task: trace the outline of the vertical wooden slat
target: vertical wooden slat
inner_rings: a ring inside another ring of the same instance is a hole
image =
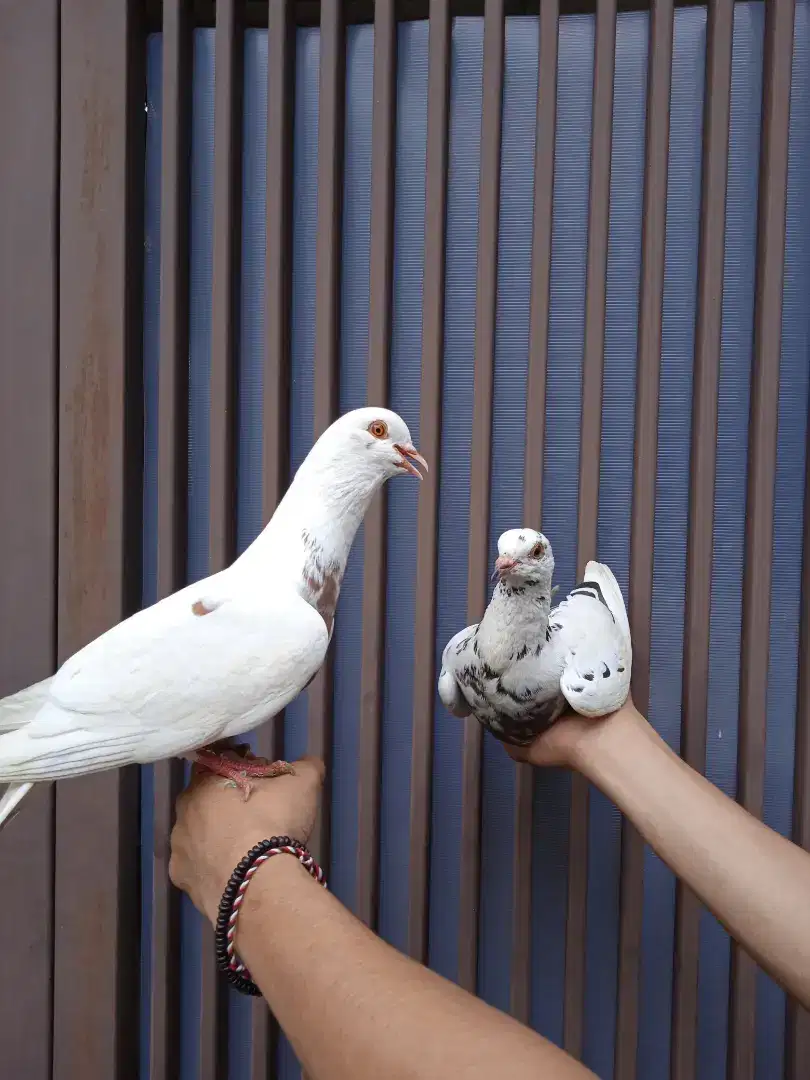
[[[768,641],[761,628],[769,626],[778,414],[791,79],[795,0],[774,0],[765,7],[764,81],[760,167],[756,289],[750,413],[741,653],[740,710],[738,745],[738,801],[757,818],[762,816],[767,712]],[[732,947],[729,1047],[729,1080],[754,1080],[755,1058],[756,964],[735,942]]]
[[[380,736],[384,650],[386,581],[385,577],[386,503],[383,489],[366,514],[364,533],[363,627],[362,643],[359,734],[358,815],[358,841],[354,911],[370,926],[376,925],[378,903]],[[378,0],[375,5],[372,140],[370,287],[370,307],[367,403],[385,405],[388,401],[388,374],[392,299],[396,78],[396,18],[394,0]]]
[[[268,522],[286,489],[289,472],[289,433],[288,424],[292,242],[292,206],[295,37],[293,0],[279,0],[268,5],[268,83],[265,287],[265,349],[262,390],[263,450],[262,520]],[[251,1080],[262,1080],[275,1075],[277,1026],[264,1001],[258,998],[252,1005]],[[275,760],[283,756],[283,712],[256,731],[256,748],[259,755]]]
[[[59,16],[56,0],[0,5],[0,93],[9,106],[0,114],[0,141],[8,150],[0,167],[0,428],[0,455],[5,465],[0,474],[0,562],[0,610],[8,614],[0,622],[0,697],[47,676],[54,668],[56,628],[56,450],[57,340]],[[0,944],[4,957],[25,958],[23,963],[6,962],[0,973],[0,1057],[5,1075],[36,1080],[50,1080],[52,1031],[53,863],[53,788],[42,785],[26,798],[18,816],[0,833],[0,862],[4,884]]]
[[[59,302],[58,659],[62,660],[134,609],[140,596],[139,534],[142,413],[140,387],[144,77],[145,44],[134,4],[118,0],[63,0],[61,7],[61,154]],[[139,923],[138,856],[138,770],[128,768],[58,783],[56,797],[53,1078],[67,1080],[80,1076],[134,1077],[137,1071]],[[91,959],[95,958],[92,978],[78,978]]]
[[[699,271],[693,390],[689,523],[687,558],[683,685],[682,756],[689,765],[701,772],[705,770],[715,477],[728,159],[733,21],[734,0],[720,0],[709,7],[704,115]],[[694,1080],[696,1072],[700,902],[679,880],[676,885],[675,967],[673,997],[673,1025],[671,1043],[672,1080]]]
[[[637,705],[644,713],[648,708],[658,431],[659,387],[662,328],[673,28],[673,0],[653,0],[651,11],[646,121],[642,253],[636,393],[634,471],[630,550],[629,616],[633,641],[633,694]],[[635,1080],[638,1032],[640,954],[643,901],[644,846],[639,833],[626,819],[622,823],[617,1022],[615,1053],[615,1080]]]
[[[435,639],[437,538],[440,467],[441,409],[445,271],[445,246],[451,20],[448,0],[430,0],[429,33],[424,276],[423,284],[422,359],[420,394],[420,450],[430,463],[431,471],[420,486],[417,531],[417,563],[415,612],[412,751],[409,826],[408,953],[416,959],[426,959],[432,738],[435,695]]]
[[[616,0],[599,0],[597,6],[590,176],[590,188],[586,282],[586,315],[582,391],[577,552],[578,574],[583,573],[586,562],[596,556],[607,258],[608,244],[614,71],[616,26]],[[569,861],[563,1039],[565,1048],[577,1058],[582,1054],[585,969],[588,827],[588,786],[583,777],[576,773],[572,776],[569,839]]]
[[[469,542],[467,596],[468,622],[479,621],[486,607],[488,574],[492,408],[495,354],[502,88],[504,57],[504,0],[486,0],[484,22],[483,93],[479,203],[473,414],[471,460]],[[459,933],[459,983],[472,992],[476,988],[480,867],[481,748],[483,729],[478,723],[468,722],[463,731]]]
[[[345,98],[345,32],[342,0],[323,0],[321,5],[318,158],[318,222],[316,248],[316,307],[314,381],[314,434],[316,439],[336,419],[338,409],[341,235]],[[309,714],[308,752],[327,761],[327,793],[329,789],[329,764],[332,740],[332,651],[309,689]],[[325,793],[312,839],[313,854],[327,870],[329,857],[330,799]]]
[[[801,618],[799,647],[793,818],[793,841],[810,852],[810,455],[806,456],[801,593]],[[810,1074],[810,1012],[793,999],[788,999],[785,1080],[802,1080]]]
[[[243,56],[240,0],[221,0],[216,4],[215,46],[213,249],[212,323],[210,369],[209,572],[214,573],[226,567],[234,557],[236,506],[235,481],[235,446],[237,290],[238,282],[237,256],[240,238],[240,172],[242,73]],[[200,1080],[217,1080],[226,1073],[227,1018],[225,985],[216,969],[211,928],[203,926],[201,950]]]
[[[166,0],[163,12],[163,100],[162,123],[160,354],[158,398],[157,521],[157,590],[159,599],[170,594],[184,583],[187,434],[188,341],[189,326],[188,245],[189,153],[191,54],[191,27],[183,0]],[[176,798],[182,784],[182,762],[176,760],[157,762],[153,768],[153,809],[154,813],[150,1017],[150,1073],[153,1080],[171,1080],[179,1066],[179,894],[172,887],[168,877],[169,843]]]
[[[540,8],[540,47],[537,102],[529,348],[524,479],[523,524],[540,529],[542,524],[542,492],[546,402],[545,391],[548,350],[555,135],[559,5],[558,0],[547,0]],[[531,1003],[531,880],[533,769],[528,765],[516,765],[515,835],[513,865],[513,902],[510,999],[511,1012],[520,1022],[528,1023]]]

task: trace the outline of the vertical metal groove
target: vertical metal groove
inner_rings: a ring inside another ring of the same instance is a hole
[[[287,486],[289,471],[289,427],[288,423],[292,244],[292,198],[295,31],[292,0],[279,0],[268,5],[267,167],[265,261],[265,350],[262,383],[262,523],[270,519]],[[276,1075],[276,1050],[279,1028],[262,999],[253,1002],[250,1080],[262,1080]],[[283,711],[256,732],[256,748],[259,755],[277,759],[283,756],[284,715]]]
[[[810,852],[810,454],[806,466],[801,591],[801,619],[798,664],[798,685],[794,785],[793,831],[792,840]],[[810,1013],[794,999],[788,999],[787,1014],[785,1080],[803,1080],[810,1072]]]
[[[478,621],[486,608],[490,501],[491,437],[495,352],[495,325],[497,288],[499,199],[501,136],[501,111],[504,57],[504,0],[486,0],[484,22],[483,91],[479,201],[473,416],[471,454],[468,580],[467,587],[468,621]],[[476,988],[480,878],[481,747],[483,730],[476,722],[465,723],[462,758],[462,787],[459,928],[459,985],[473,992]]]
[[[718,0],[708,10],[706,77],[704,116],[699,271],[693,390],[683,683],[682,755],[686,763],[701,772],[705,771],[708,692],[709,648],[716,456],[728,161],[734,0]],[[695,895],[678,880],[676,890],[675,954],[671,1054],[672,1080],[694,1080],[696,1074],[700,903]]]
[[[665,251],[671,79],[673,40],[673,0],[654,0],[651,10],[646,129],[641,285],[640,289],[630,572],[629,609],[634,655],[633,693],[638,705],[646,713],[649,701],[649,662],[650,658],[659,392]],[[615,1080],[635,1080],[638,1036],[639,984],[643,900],[644,845],[638,832],[625,818],[622,823],[618,989],[615,1059]]]
[[[213,259],[212,320],[210,370],[210,469],[209,572],[214,573],[228,565],[234,556],[236,508],[235,497],[235,448],[236,364],[235,347],[239,272],[236,258],[240,236],[240,144],[243,52],[240,0],[221,0],[216,6],[215,41]],[[202,932],[201,957],[200,1080],[218,1080],[226,1074],[227,1018],[225,988],[215,966],[212,931],[205,925]]]
[[[790,103],[795,0],[775,0],[765,6],[763,115],[760,163],[756,290],[750,416],[741,651],[740,709],[738,752],[738,801],[757,818],[762,816],[769,649],[760,628],[769,625],[780,367]],[[756,965],[752,959],[732,942],[728,1080],[754,1080],[755,1060]]]
[[[368,926],[376,927],[379,886],[380,758],[384,654],[386,579],[386,500],[384,489],[375,499],[366,516],[364,528],[364,572],[363,581],[358,794],[358,837],[354,911]],[[371,405],[387,405],[389,393],[389,360],[392,308],[396,83],[396,17],[394,0],[376,0],[374,30],[372,145],[369,345],[367,377],[367,402]]]
[[[323,0],[321,5],[318,153],[318,196],[316,256],[316,313],[314,369],[314,437],[318,438],[336,417],[338,404],[340,278],[345,95],[345,34],[342,0]],[[309,690],[309,713],[308,752],[325,760],[327,764],[327,786],[313,836],[312,849],[316,858],[328,869],[330,819],[329,776],[332,736],[332,671],[333,655],[332,650]]]
[[[540,529],[542,523],[542,493],[546,400],[545,387],[548,355],[554,163],[555,154],[559,0],[548,0],[541,5],[539,26],[540,42],[537,100],[530,317],[523,508],[523,524]],[[533,768],[528,765],[516,765],[515,826],[513,868],[513,911],[511,941],[510,1005],[512,1014],[523,1023],[529,1023],[531,1003],[531,877]]]
[[[163,11],[163,96],[161,170],[161,284],[159,340],[157,482],[157,598],[168,596],[183,584],[186,510],[189,299],[188,260],[189,244],[188,211],[189,189],[191,53],[191,26],[183,0],[166,0]],[[176,1074],[179,1064],[179,897],[168,878],[169,838],[174,818],[174,804],[182,785],[183,769],[180,760],[160,761],[153,766],[153,857],[152,932],[149,1059],[151,1080],[168,1080]]]
[[[422,364],[420,394],[420,449],[433,469],[420,488],[417,528],[417,564],[415,614],[413,712],[409,840],[408,953],[418,960],[426,960],[431,769],[435,693],[436,603],[436,574],[441,422],[442,363],[444,320],[446,200],[447,190],[450,45],[451,22],[449,0],[430,0],[429,31],[424,278],[423,283]]]
[[[578,573],[582,574],[586,562],[596,556],[604,337],[609,215],[616,24],[616,0],[599,0],[597,5],[593,97],[586,287],[586,316],[583,366],[577,550]],[[572,778],[569,836],[569,873],[567,909],[563,1045],[575,1057],[582,1057],[587,899],[588,786],[582,775],[574,774]]]

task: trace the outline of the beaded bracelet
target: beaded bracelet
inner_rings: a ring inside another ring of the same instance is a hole
[[[248,970],[236,954],[234,941],[238,916],[248,884],[259,867],[274,855],[285,853],[295,856],[315,880],[326,887],[326,882],[322,871],[304,845],[288,836],[276,836],[262,841],[250,849],[235,868],[229,879],[220,901],[215,929],[215,942],[217,966],[224,972],[229,982],[240,992],[250,996],[261,996],[261,992],[252,979]]]

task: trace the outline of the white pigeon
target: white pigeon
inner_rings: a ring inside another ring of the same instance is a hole
[[[69,658],[53,676],[0,701],[0,784],[10,785],[0,801],[0,824],[11,815],[32,784],[181,755],[231,780],[249,794],[247,777],[292,771],[287,764],[243,760],[232,750],[204,749],[246,733],[281,711],[314,678],[326,655],[343,574],[354,537],[374,494],[388,479],[405,472],[421,477],[413,461],[428,469],[401,417],[387,410],[371,406],[345,414],[324,432],[303,462],[268,525],[248,549],[226,569],[177,592],[113,627]]]
[[[625,702],[630,688],[632,649],[629,624],[622,594],[614,575],[606,565],[588,561],[583,581],[552,611],[551,602],[554,561],[551,545],[544,534],[525,528],[506,531],[499,539],[494,573],[499,580],[482,621],[457,633],[444,648],[438,691],[443,704],[457,717],[473,715],[502,742],[525,746],[551,725],[568,707],[585,716],[598,717],[614,711]]]

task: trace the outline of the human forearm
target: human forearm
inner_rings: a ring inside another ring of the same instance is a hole
[[[503,1073],[517,1080],[584,1080],[592,1074],[538,1035],[387,946],[318,885],[289,857],[279,856],[269,861],[252,881],[239,917],[238,949],[312,1080],[376,1080],[380,1078],[418,1080],[452,1076],[486,1080]]]
[[[626,708],[580,740],[572,762],[626,814],[659,856],[689,885],[725,926],[775,979],[807,1006],[810,1001],[810,855],[766,827],[683,762],[633,709]]]

